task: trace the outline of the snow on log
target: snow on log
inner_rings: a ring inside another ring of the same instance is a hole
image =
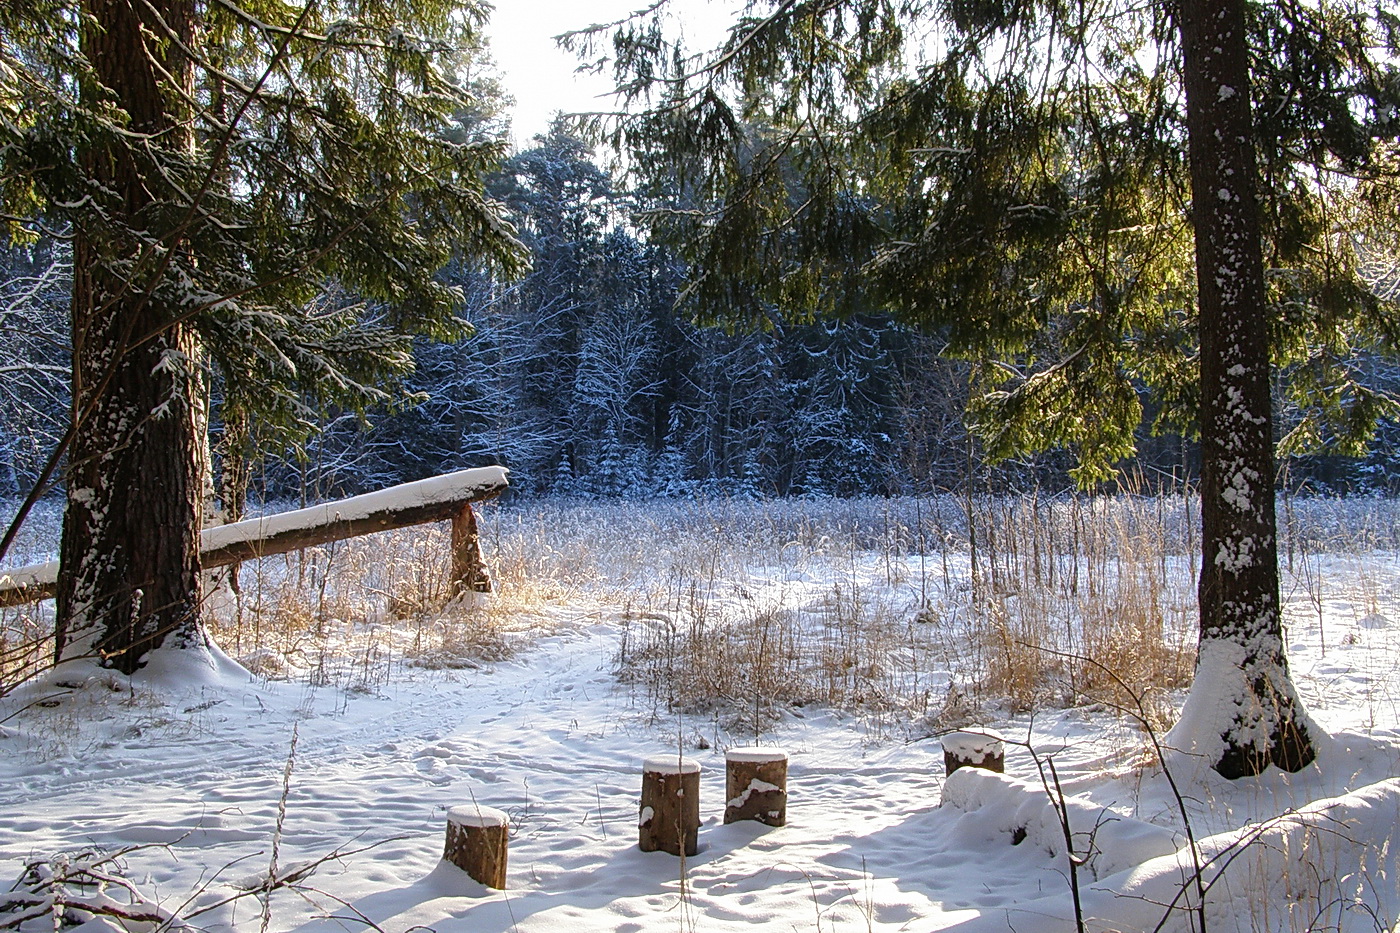
[[[201,561],[206,568],[287,552],[365,534],[454,518],[464,504],[493,497],[506,489],[506,470],[498,466],[460,471],[299,510],[206,529],[202,536]]]
[[[502,810],[469,804],[449,809],[443,858],[465,871],[472,878],[487,887],[502,890],[506,887],[506,874],[508,851],[509,818]]]
[[[460,471],[293,511],[205,529],[202,534],[201,565],[208,569],[377,532],[448,519],[454,520],[454,569],[481,566],[473,518],[469,526],[463,512],[474,502],[490,499],[507,489],[507,470],[501,467],[487,467]],[[0,571],[0,608],[53,597],[57,581],[58,562]],[[485,578],[483,569],[480,576],[461,579],[466,589],[477,589]]]
[[[6,571],[0,571],[0,607],[15,606],[50,598],[54,596],[58,570],[58,561],[51,561],[43,564],[33,565]]]
[[[770,747],[730,748],[726,753],[726,805],[723,823],[752,820],[771,826],[784,826],[786,822],[788,755],[784,749]]]
[[[674,855],[695,856],[698,851],[700,765],[693,760],[672,755],[646,759],[643,765],[643,779],[639,815],[639,847],[643,852],[664,851]]]

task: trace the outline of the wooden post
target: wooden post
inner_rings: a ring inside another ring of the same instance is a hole
[[[964,731],[949,733],[942,738],[946,773],[950,775],[959,768],[966,766],[977,767],[999,773],[1004,773],[1004,752],[1003,737],[995,731],[989,730]]]
[[[462,869],[473,879],[490,888],[505,889],[506,881],[509,819],[505,813],[495,808],[472,805],[463,805],[451,809],[448,813],[445,845],[443,858]]]
[[[671,854],[693,856],[698,852],[700,766],[695,760],[673,756],[660,756],[646,759],[643,766],[643,778],[639,818],[639,847],[645,852],[661,850]]]
[[[451,538],[453,556],[452,565],[452,592],[455,597],[470,592],[489,593],[493,587],[481,556],[478,529],[473,509],[470,503],[464,503],[461,509],[453,516]]]
[[[729,749],[726,753],[726,792],[727,802],[724,817],[725,824],[742,820],[754,820],[770,826],[784,826],[786,822],[787,791],[786,787],[788,755],[782,748],[742,747]]]

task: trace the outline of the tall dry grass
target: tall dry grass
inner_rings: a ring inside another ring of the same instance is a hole
[[[376,690],[404,666],[472,666],[500,658],[561,623],[582,619],[612,620],[617,626],[616,671],[640,707],[657,713],[708,712],[739,729],[760,732],[786,711],[817,705],[858,711],[879,735],[892,729],[953,727],[984,715],[1087,703],[1124,705],[1127,691],[1147,697],[1167,725],[1171,691],[1187,683],[1192,666],[1198,511],[1186,496],[1032,496],[838,500],[609,502],[543,501],[487,505],[480,514],[484,555],[498,587],[489,601],[449,603],[447,528],[424,525],[242,564],[236,589],[224,578],[208,590],[207,617],[218,644],[259,675]],[[1288,560],[1296,568],[1317,568],[1320,554],[1400,548],[1400,506],[1389,500],[1287,500],[1280,516]],[[43,604],[0,611],[0,691],[49,663],[51,611]],[[57,510],[31,527],[21,560],[45,560],[57,541]],[[1328,599],[1328,580],[1295,572],[1290,586],[1302,578],[1319,607]]]

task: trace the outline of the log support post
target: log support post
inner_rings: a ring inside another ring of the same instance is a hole
[[[662,851],[675,855],[695,856],[698,851],[700,765],[695,760],[674,756],[658,756],[644,761],[639,820],[639,847],[643,852]]]
[[[726,805],[724,819],[725,824],[742,820],[753,820],[771,826],[784,826],[786,822],[788,754],[781,748],[746,747],[729,749],[726,753]]]
[[[488,888],[505,889],[506,877],[509,819],[505,813],[495,808],[472,805],[453,807],[448,813],[445,847],[443,858],[465,871],[471,877]]]
[[[486,567],[481,555],[478,528],[472,505],[468,502],[463,504],[461,508],[452,518],[451,540],[452,552],[452,594],[458,596],[467,593],[490,593],[492,588]]]
[[[976,767],[999,773],[1004,773],[1004,738],[993,730],[976,730],[949,733],[942,738],[946,773],[950,774],[962,767]]]

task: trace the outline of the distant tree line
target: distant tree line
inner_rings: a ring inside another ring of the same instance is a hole
[[[210,437],[217,469],[228,470],[232,442],[253,444],[246,480],[255,496],[315,500],[487,463],[507,465],[521,494],[620,497],[847,495],[1069,487],[1072,458],[1061,451],[990,465],[964,422],[974,365],[944,357],[941,334],[905,326],[878,312],[816,322],[773,307],[762,327],[739,331],[695,322],[677,307],[685,272],[672,252],[647,242],[630,221],[639,204],[596,163],[589,147],[560,124],[509,159],[490,184],[533,253],[532,272],[508,284],[471,261],[455,261],[440,276],[466,295],[459,314],[475,333],[461,342],[415,341],[408,402],[364,412],[322,407],[316,431],[290,445],[280,435],[231,431],[216,403]],[[24,491],[63,428],[68,408],[68,308],[72,261],[61,239],[0,253],[0,482],[0,496]],[[1284,460],[1280,481],[1290,488],[1333,492],[1400,491],[1400,427],[1385,422],[1366,456],[1300,455]],[[1150,488],[1177,488],[1196,476],[1195,445],[1175,434],[1151,436],[1149,411],[1127,470]],[[1400,366],[1377,357],[1368,373],[1377,389],[1400,392]],[[1279,393],[1280,432],[1301,421],[1302,412]]]
[[[1072,456],[1063,450],[991,464],[965,421],[974,365],[944,356],[945,336],[900,324],[874,311],[821,322],[770,306],[761,326],[739,330],[692,321],[677,305],[685,271],[674,254],[645,240],[630,222],[642,205],[595,162],[591,149],[560,123],[512,158],[491,185],[533,252],[533,271],[521,281],[502,285],[462,262],[444,274],[469,297],[461,312],[476,334],[457,344],[418,341],[409,386],[419,403],[369,419],[331,416],[302,449],[276,452],[263,461],[259,485],[266,495],[310,499],[487,463],[508,465],[514,487],[525,494],[639,498],[702,495],[767,496],[880,494],[1071,487]],[[1400,428],[1385,422],[1365,457],[1302,454],[1287,459],[1280,479],[1291,488],[1330,492],[1400,490]],[[1123,466],[1147,488],[1179,488],[1197,475],[1195,444],[1175,434],[1152,435],[1150,409],[1138,434],[1138,455]],[[1378,389],[1400,390],[1400,368],[1377,357],[1369,373]],[[1281,434],[1300,421],[1302,412],[1279,391]]]

